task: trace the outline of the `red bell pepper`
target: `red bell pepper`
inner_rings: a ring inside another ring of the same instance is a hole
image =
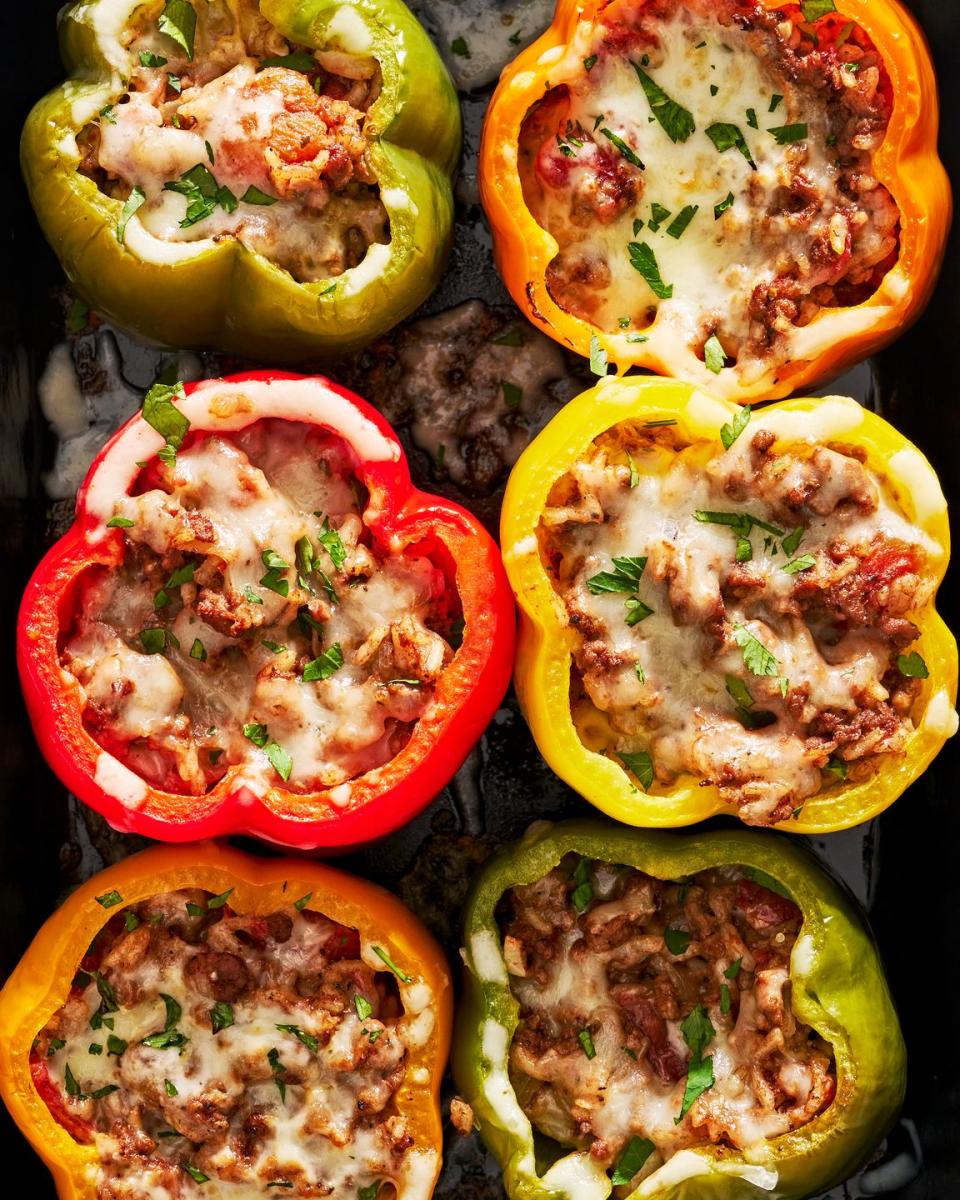
[[[492,716],[504,694],[512,671],[515,627],[514,606],[497,547],[475,518],[456,505],[414,489],[400,442],[383,417],[362,399],[324,378],[277,372],[255,372],[187,385],[176,405],[191,423],[184,445],[213,432],[233,432],[266,417],[313,423],[338,434],[358,456],[357,476],[370,497],[363,519],[375,544],[396,553],[412,545],[444,572],[454,612],[462,608],[464,628],[462,643],[437,681],[434,697],[401,750],[387,763],[337,787],[306,793],[266,783],[260,795],[237,763],[204,796],[159,790],[121,763],[95,740],[83,722],[84,699],[77,681],[61,668],[59,649],[77,601],[79,579],[93,567],[117,568],[124,559],[124,530],[107,526],[117,497],[132,493],[144,464],[162,450],[166,439],[139,414],[126,423],[96,457],[78,494],[75,523],[42,559],[27,587],[18,621],[18,662],[26,702],[42,753],[63,784],[120,830],[176,842],[229,834],[248,833],[288,847],[344,849],[388,834],[418,814],[452,777]],[[226,399],[223,386],[250,385],[241,402]]]

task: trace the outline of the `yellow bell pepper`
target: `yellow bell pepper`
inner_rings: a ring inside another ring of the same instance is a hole
[[[721,428],[741,410],[686,383],[663,379],[610,377],[576,398],[543,430],[516,464],[506,489],[501,526],[501,544],[506,568],[520,608],[521,622],[515,681],[520,703],[541,753],[556,773],[599,809],[624,823],[645,827],[678,827],[737,810],[722,801],[716,788],[687,774],[668,787],[653,783],[650,792],[639,790],[619,763],[604,753],[613,743],[604,715],[589,705],[570,710],[571,656],[577,637],[540,558],[537,531],[552,486],[588,451],[595,438],[622,421],[675,421],[680,440],[719,442]],[[919,649],[930,670],[913,710],[915,726],[903,753],[882,756],[872,777],[861,782],[839,780],[806,800],[799,815],[779,826],[789,832],[814,834],[853,827],[881,813],[920,776],[956,729],[957,644],[931,602],[911,618],[920,630]],[[881,418],[846,397],[783,400],[754,413],[749,432],[766,427],[781,431],[791,440],[838,441],[863,448],[867,466],[886,481],[907,518],[922,529],[940,551],[928,556],[928,566],[939,586],[949,559],[949,532],[946,503],[935,472],[919,450]]]

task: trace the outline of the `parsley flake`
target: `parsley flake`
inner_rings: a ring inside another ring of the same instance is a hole
[[[631,62],[634,68],[654,116],[672,142],[685,142],[696,129],[695,122],[691,112],[669,97],[657,83],[637,63]]]

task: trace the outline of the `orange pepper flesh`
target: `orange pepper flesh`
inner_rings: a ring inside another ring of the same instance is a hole
[[[362,942],[379,945],[411,980],[397,982],[406,1013],[416,1012],[410,998],[423,999],[422,987],[429,989],[433,1028],[423,1044],[409,1049],[405,1080],[396,1094],[396,1110],[405,1120],[417,1148],[435,1152],[433,1180],[439,1175],[442,1133],[438,1093],[449,1049],[452,1016],[452,988],[445,957],[429,933],[400,901],[369,882],[316,863],[285,858],[261,860],[213,841],[191,845],[154,847],[105,870],[78,888],[43,926],[0,993],[0,1093],[12,1117],[53,1174],[60,1200],[96,1200],[96,1148],[77,1140],[85,1132],[77,1121],[60,1121],[54,1115],[59,1097],[30,1053],[35,1036],[66,1000],[75,974],[91,942],[111,918],[95,897],[116,889],[126,905],[179,888],[201,888],[218,895],[231,888],[230,906],[240,914],[266,914],[310,892],[307,907],[359,932]]]
[[[895,102],[884,141],[872,156],[872,173],[891,193],[900,211],[900,253],[871,296],[857,307],[822,309],[812,321],[828,323],[825,332],[835,335],[816,357],[784,363],[772,380],[767,373],[745,386],[727,366],[708,384],[714,393],[744,402],[754,399],[776,399],[837,373],[885,346],[918,317],[932,293],[951,220],[951,197],[948,179],[937,154],[939,104],[932,62],[922,31],[899,0],[836,0],[837,15],[826,18],[827,26],[853,21],[881,53]],[[680,374],[654,323],[644,331],[647,341],[629,343],[623,333],[602,331],[560,307],[547,290],[546,271],[557,250],[557,240],[537,223],[526,205],[518,169],[518,148],[521,126],[530,109],[558,79],[558,64],[581,24],[597,21],[610,0],[558,0],[553,24],[505,69],[486,114],[480,153],[480,194],[493,233],[495,263],[510,293],[525,315],[553,338],[587,357],[594,343],[621,372],[634,365],[668,376]],[[798,6],[761,0],[771,10],[794,11]]]

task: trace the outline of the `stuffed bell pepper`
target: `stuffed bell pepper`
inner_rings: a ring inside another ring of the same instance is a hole
[[[891,340],[922,310],[935,280],[950,221],[950,191],[937,151],[938,98],[930,55],[917,25],[896,0],[589,0],[559,0],[553,25],[506,70],[486,116],[479,177],[499,268],[516,302],[544,331],[583,354],[700,383],[729,398],[780,397],[839,370]]]
[[[584,821],[536,827],[485,865],[468,904],[464,929],[465,989],[454,1045],[454,1075],[486,1142],[501,1164],[509,1200],[584,1200],[707,1197],[713,1200],[795,1200],[816,1195],[851,1175],[869,1156],[896,1116],[905,1084],[905,1050],[871,933],[853,903],[801,849],[769,836],[743,831],[687,836],[637,832]]]
[[[398,901],[370,883],[321,866],[281,858],[263,862],[210,842],[194,846],[152,849],[110,868],[80,887],[46,923],[0,993],[0,1090],[12,1116],[52,1171],[61,1200],[141,1200],[234,1195],[429,1200],[440,1165],[439,1088],[449,1044],[452,992],[443,954],[426,931]]]
[[[503,510],[501,546],[523,618],[515,679],[521,704],[543,757],[582,795],[618,820],[641,826],[682,826],[724,811],[752,823],[812,834],[857,825],[885,809],[921,774],[956,728],[957,647],[933,605],[949,557],[948,511],[937,477],[921,453],[882,419],[845,397],[783,401],[754,412],[676,381],[635,378],[602,382],[567,405],[527,450],[510,477]]]
[[[507,686],[513,657],[514,611],[497,547],[472,516],[450,503],[413,490],[400,445],[383,418],[357,397],[319,377],[261,373],[186,385],[158,385],[96,459],[78,496],[75,525],[43,559],[27,588],[20,615],[19,661],[25,696],[41,749],[66,786],[118,828],[172,841],[240,831],[301,848],[347,846],[386,834],[420,811],[451,777],[493,714]]]
[[[284,363],[356,349],[409,315],[432,290],[442,270],[452,231],[451,175],[460,150],[459,108],[448,75],[426,34],[401,0],[93,0],[66,8],[60,18],[62,54],[72,77],[33,108],[22,141],[22,169],[39,219],[75,290],[97,311],[141,336],[176,346],[210,346]]]

